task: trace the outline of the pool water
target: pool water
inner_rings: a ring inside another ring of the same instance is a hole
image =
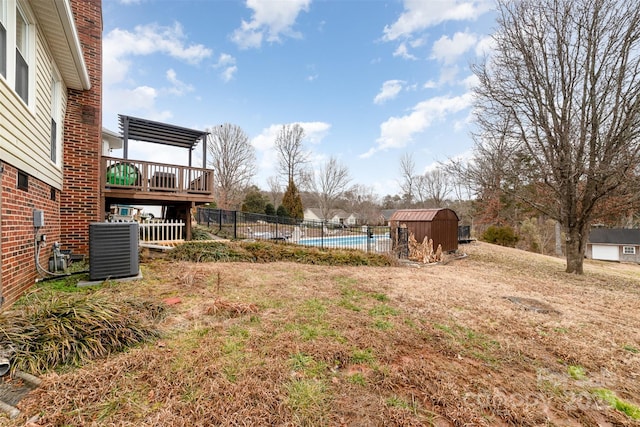
[[[297,243],[305,245],[313,246],[336,247],[351,247],[358,248],[367,246],[369,239],[371,244],[375,244],[376,241],[385,240],[390,239],[385,235],[375,235],[370,239],[365,235],[349,235],[345,236],[331,236],[320,238],[306,238],[300,239]]]

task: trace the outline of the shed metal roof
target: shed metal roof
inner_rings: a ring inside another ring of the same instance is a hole
[[[623,228],[613,229],[598,228],[596,229],[592,229],[589,235],[589,243],[604,244],[619,244],[640,245],[640,229],[621,229]]]
[[[433,221],[440,212],[447,211],[451,211],[455,216],[457,220],[458,218],[454,211],[446,208],[439,208],[437,209],[401,209],[394,212],[390,217],[390,221]]]

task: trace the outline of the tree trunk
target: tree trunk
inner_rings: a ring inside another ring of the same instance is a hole
[[[561,225],[559,221],[556,221],[555,226],[555,251],[557,256],[561,256],[562,254],[561,230]]]
[[[586,230],[583,230],[579,227],[575,227],[567,230],[566,255],[567,264],[566,269],[566,273],[583,274],[583,264],[586,246],[587,237],[586,234]]]

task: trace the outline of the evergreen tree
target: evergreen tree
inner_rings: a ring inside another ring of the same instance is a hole
[[[304,219],[303,218],[303,207],[301,197],[297,188],[293,180],[290,180],[282,200],[282,204],[286,209],[290,217],[300,220]]]
[[[267,201],[265,197],[255,185],[246,195],[242,205],[242,212],[257,213],[264,214]]]
[[[279,205],[278,210],[277,208],[276,215],[279,217],[289,217],[289,214],[287,210],[283,205]]]
[[[270,215],[272,216],[276,214],[276,211],[274,205],[271,203],[267,203],[265,207],[265,213],[266,215]]]

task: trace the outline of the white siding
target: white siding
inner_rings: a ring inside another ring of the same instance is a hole
[[[36,49],[35,64],[30,65],[36,67],[35,85],[29,89],[35,91],[35,103],[32,110],[26,106],[4,80],[0,78],[0,159],[57,188],[62,189],[62,170],[50,160],[51,94],[52,69],[51,65],[52,57],[48,51],[47,46],[36,26]],[[66,87],[63,82],[61,93],[63,97],[62,104],[66,110]]]

